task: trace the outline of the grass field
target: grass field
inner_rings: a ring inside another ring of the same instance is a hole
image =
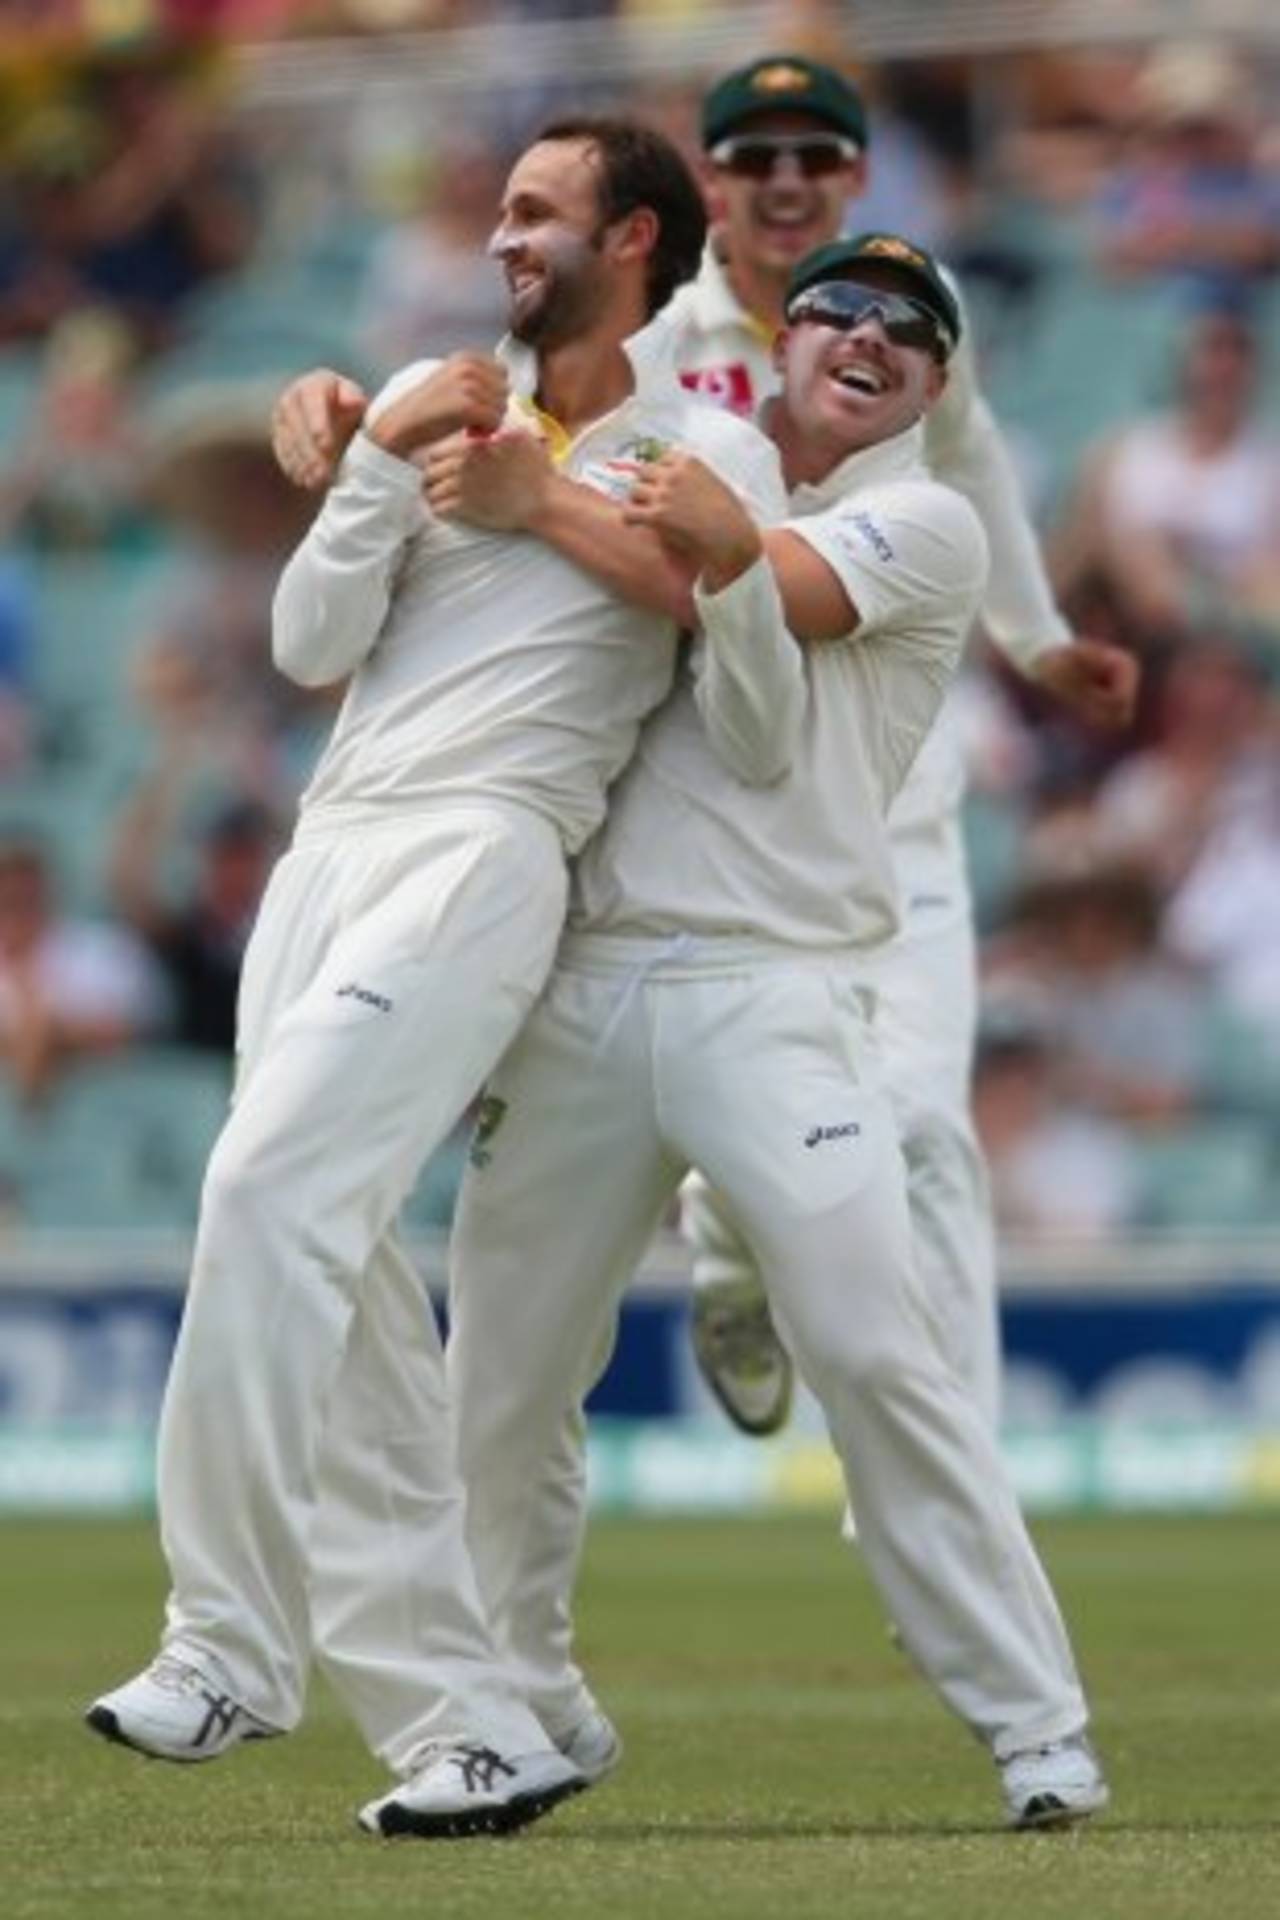
[[[9,1920],[38,1916],[202,1920],[205,1916],[564,1920],[764,1920],[915,1920],[1270,1920],[1280,1913],[1280,1522],[1260,1517],[1061,1521],[1039,1532],[1085,1665],[1115,1795],[1110,1815],[1076,1835],[1005,1835],[989,1763],[892,1650],[866,1580],[821,1521],[609,1522],[595,1528],[582,1604],[582,1652],[630,1747],[621,1774],[518,1838],[450,1843],[377,1842],[352,1828],[351,1809],[382,1784],[379,1771],[323,1696],[297,1736],[190,1770],[159,1766],[99,1743],[77,1725],[78,1707],[148,1657],[163,1586],[149,1527],[140,1524],[0,1523],[0,1912]]]

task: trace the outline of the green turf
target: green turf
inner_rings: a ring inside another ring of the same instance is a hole
[[[991,1766],[890,1647],[866,1581],[821,1521],[609,1522],[595,1528],[582,1606],[582,1652],[629,1745],[617,1779],[515,1839],[447,1843],[377,1842],[352,1829],[351,1808],[381,1785],[379,1771],[324,1697],[298,1736],[184,1772],[100,1744],[77,1725],[77,1708],[101,1686],[125,1676],[149,1654],[162,1582],[149,1528],[132,1524],[0,1523],[0,1912],[9,1920],[55,1915],[177,1920],[253,1916],[518,1920],[764,1920],[914,1920],[1270,1920],[1280,1913],[1280,1530],[1274,1517],[1056,1522],[1040,1534],[1085,1663],[1116,1800],[1108,1818],[1072,1836],[1001,1833]]]

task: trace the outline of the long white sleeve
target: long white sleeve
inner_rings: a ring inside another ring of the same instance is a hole
[[[721,762],[747,785],[773,785],[789,771],[800,740],[809,695],[802,651],[787,629],[783,607],[771,567],[764,555],[720,593],[709,593],[697,583],[694,593],[704,635],[695,660],[694,696],[708,740]]]
[[[354,437],[319,515],[283,572],[273,603],[272,650],[276,667],[301,686],[322,686],[345,677],[363,661],[376,642],[386,616],[396,569],[405,542],[422,523],[421,474],[417,466],[387,454],[361,432]]]
[[[1072,631],[1058,610],[1008,449],[990,407],[978,389],[973,354],[966,332],[950,366],[947,389],[925,421],[925,448],[928,465],[935,476],[966,496],[977,513],[987,538],[992,566],[981,611],[984,624],[993,641],[1025,672],[1041,654],[1072,642]]]

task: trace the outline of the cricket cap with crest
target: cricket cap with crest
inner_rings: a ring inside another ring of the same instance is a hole
[[[786,291],[786,307],[806,289],[826,281],[858,277],[859,269],[892,267],[894,283],[925,307],[942,325],[953,347],[962,331],[959,303],[931,254],[899,235],[885,232],[866,232],[822,246],[800,260],[793,271]]]
[[[761,113],[786,111],[811,115],[864,148],[867,143],[866,109],[858,91],[834,68],[800,55],[770,54],[729,72],[704,97],[702,112],[702,142],[709,149]]]

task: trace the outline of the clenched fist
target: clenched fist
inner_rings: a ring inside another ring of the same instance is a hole
[[[1128,725],[1134,716],[1141,667],[1133,653],[1106,642],[1079,637],[1071,645],[1051,650],[1039,657],[1032,668],[1032,677],[1087,724],[1116,731]]]
[[[494,357],[466,350],[450,356],[437,369],[384,410],[367,430],[377,445],[400,458],[409,459],[448,436],[463,430],[482,436],[496,431],[505,416],[509,391],[507,371]]]
[[[672,552],[694,561],[702,572],[704,584],[717,591],[758,559],[763,547],[759,531],[734,492],[694,456],[674,450],[653,463],[639,466],[623,516],[628,522],[653,528]]]
[[[459,519],[494,532],[526,529],[537,514],[554,471],[545,445],[529,431],[506,430],[484,438],[453,437],[431,448],[424,461],[427,505],[440,516]]]

